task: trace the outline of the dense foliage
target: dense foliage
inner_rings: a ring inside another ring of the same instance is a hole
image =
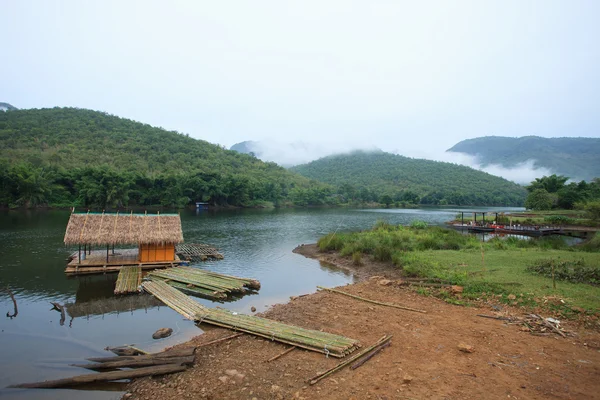
[[[310,178],[341,187],[340,192],[347,200],[378,201],[385,204],[392,203],[446,205],[483,205],[522,206],[527,192],[522,187],[506,180],[468,167],[442,162],[409,158],[380,151],[372,152],[357,152],[327,157],[290,169]]]
[[[251,206],[265,204],[317,205],[337,202],[332,187],[302,177],[272,163],[265,163],[251,156],[224,149],[216,145],[181,134],[100,112],[71,108],[17,110],[0,113],[0,206],[26,206],[51,205],[101,207],[147,206],[156,205],[180,207],[194,201],[205,201],[215,205]]]
[[[534,166],[546,168],[559,174],[572,177],[578,180],[585,180],[589,181],[600,176],[600,138],[545,138],[534,136],[529,136],[517,138],[492,136],[476,138],[462,141],[447,151],[465,153],[473,156],[477,156],[482,165],[497,164],[510,168],[530,160],[534,160]]]
[[[594,220],[600,218],[600,203],[600,179],[596,178],[590,183],[584,181],[567,183],[569,178],[564,176],[553,175],[535,179],[526,189],[529,191],[525,204],[526,208],[534,210],[567,209],[587,209],[590,214],[590,218]]]

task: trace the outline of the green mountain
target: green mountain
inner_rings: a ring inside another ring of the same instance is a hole
[[[226,150],[219,146],[178,133],[96,111],[72,108],[17,110],[0,113],[0,206],[71,205],[93,207],[114,207],[160,205],[167,206],[182,206],[197,201],[207,201],[216,205],[250,206],[268,202],[276,204],[322,204],[332,201],[332,188],[293,173],[273,163],[266,163],[248,155]]]
[[[558,175],[563,175],[576,180],[585,180],[590,181],[596,177],[600,177],[600,138],[584,138],[580,137],[574,138],[545,138],[534,136],[528,136],[517,138],[493,136],[464,140],[446,151],[463,153],[477,157],[482,166],[493,164],[498,164],[508,168],[534,159],[534,167],[543,167]]]
[[[442,162],[409,158],[380,151],[374,152],[357,152],[327,157],[289,169],[306,177],[339,186],[341,191],[350,198],[360,197],[365,188],[385,200],[412,203],[432,204],[522,206],[526,196],[525,188],[506,180],[468,167]]]

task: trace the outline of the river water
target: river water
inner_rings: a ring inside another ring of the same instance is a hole
[[[64,247],[63,238],[69,211],[0,211],[0,289],[11,288],[18,305],[18,315],[12,319],[4,313],[14,314],[13,302],[4,289],[0,293],[0,397],[22,399],[60,399],[71,398],[106,399],[121,398],[121,391],[31,390],[4,389],[7,385],[27,382],[62,378],[87,372],[82,369],[68,366],[73,363],[83,363],[85,358],[112,355],[103,349],[107,346],[134,345],[148,351],[158,351],[165,347],[186,341],[202,333],[201,329],[166,306],[159,305],[149,296],[131,296],[117,299],[112,295],[116,274],[99,275],[67,278],[64,273],[66,258],[74,249]],[[239,312],[248,313],[252,305],[262,312],[277,303],[286,302],[291,296],[314,292],[317,285],[336,286],[353,282],[353,276],[347,272],[292,253],[296,246],[303,243],[314,243],[320,236],[333,231],[368,229],[380,218],[394,224],[409,224],[415,219],[438,225],[453,218],[459,210],[454,208],[427,209],[302,209],[240,210],[212,212],[187,210],[181,213],[185,241],[189,243],[206,243],[218,247],[225,256],[224,260],[199,263],[198,267],[232,275],[257,278],[262,286],[258,294],[220,305]],[[153,340],[151,334],[160,327],[173,327],[173,335],[167,339]],[[50,302],[67,304],[66,320],[61,321],[60,313],[52,309]],[[209,306],[217,305],[207,300],[196,299]]]

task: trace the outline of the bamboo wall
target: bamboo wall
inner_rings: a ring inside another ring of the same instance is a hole
[[[160,245],[152,244],[139,244],[139,261],[142,262],[171,261],[175,260],[175,248],[174,244],[170,243],[171,244],[164,244]]]

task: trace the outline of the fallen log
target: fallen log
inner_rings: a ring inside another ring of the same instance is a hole
[[[60,388],[98,382],[104,382],[160,375],[175,373],[184,371],[188,367],[180,365],[160,365],[150,367],[135,369],[124,371],[115,371],[81,375],[63,379],[13,385],[9,386],[11,388]]]
[[[89,364],[70,364],[72,366],[94,370],[106,370],[124,368],[137,368],[168,364],[181,365],[192,365],[194,362],[195,356],[182,357],[170,357],[166,358],[152,357],[139,359],[139,355],[138,359],[117,361]]]
[[[411,308],[394,304],[380,302],[364,298],[341,291],[334,289],[327,288],[319,286],[317,286],[318,289],[336,293],[357,299],[363,301],[383,306],[391,307],[405,310],[410,311],[422,313],[426,313],[426,311]]]
[[[385,343],[390,341],[393,336],[391,335],[389,336],[385,335],[374,344],[357,354],[343,361],[336,366],[322,373],[318,374],[309,380],[310,385],[314,385],[324,378],[337,371],[343,368],[347,365],[357,360],[377,347],[378,347]]]
[[[89,361],[104,363],[102,362],[109,362],[125,360],[136,360],[158,358],[181,357],[192,356],[195,352],[195,347],[186,347],[184,348],[167,350],[159,353],[146,354],[142,355],[134,356],[121,356],[103,357],[99,357],[85,358]]]
[[[391,343],[392,342],[388,341],[375,348],[361,360],[357,362],[350,367],[353,370],[361,366],[367,361],[377,354],[385,348],[389,346],[390,346]]]
[[[196,349],[200,347],[202,347],[218,343],[231,339],[244,335],[244,333],[238,333],[226,337],[214,340],[195,346]]]

